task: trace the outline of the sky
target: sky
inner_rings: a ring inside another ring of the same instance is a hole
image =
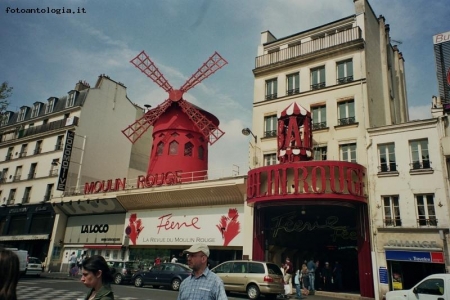
[[[30,105],[37,101],[45,102],[51,96],[60,97],[67,94],[79,80],[87,81],[93,87],[100,74],[106,74],[113,80],[124,83],[130,100],[140,105],[149,104],[154,107],[167,98],[167,93],[128,62],[144,49],[176,90],[216,51],[229,62],[226,66],[186,93],[184,99],[216,115],[220,121],[220,127],[226,134],[209,148],[209,171],[228,173],[239,168],[240,175],[248,172],[248,148],[252,138],[241,134],[241,130],[252,125],[253,79],[253,69],[261,32],[268,30],[278,39],[355,14],[353,0],[136,0],[132,1],[102,0],[20,0],[1,0],[0,5],[0,82],[7,81],[14,89],[9,110],[16,111],[23,105]],[[448,0],[373,0],[369,2],[377,15],[383,15],[390,26],[390,32],[405,60],[408,102],[411,120],[430,118],[431,97],[438,94],[438,89],[432,39],[433,35],[450,31]],[[12,12],[16,9],[36,8],[52,10],[72,9],[76,14],[39,13],[29,14]]]

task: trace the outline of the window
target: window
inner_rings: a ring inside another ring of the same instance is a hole
[[[266,166],[273,165],[277,163],[277,158],[276,153],[271,153],[273,154],[265,154],[263,158],[264,160],[264,166]]]
[[[31,118],[34,118],[38,116],[40,111],[41,103],[35,102],[37,103],[34,103],[31,113]]]
[[[312,107],[312,130],[325,128],[327,127],[326,118],[326,107],[327,106],[324,105],[320,106]]]
[[[353,64],[351,58],[350,60],[342,61],[337,63],[337,84],[341,84],[353,81]]]
[[[164,144],[163,142],[159,142],[157,146],[157,156],[162,156],[163,154]]]
[[[430,164],[428,149],[428,142],[427,138],[422,140],[410,141],[410,145],[412,162],[412,169],[427,169],[431,167]]]
[[[7,204],[9,205],[14,204],[15,200],[16,189],[11,189],[8,197]]]
[[[22,201],[22,203],[29,203],[30,201],[30,196],[32,187],[26,187],[24,193]]]
[[[179,145],[177,141],[172,141],[169,145],[169,155],[177,155],[178,153],[178,145]]]
[[[355,113],[354,100],[348,100],[350,101],[346,101],[340,102],[338,104],[338,115],[339,113],[338,125],[346,125],[355,123]]]
[[[322,66],[317,68],[311,69],[311,90],[315,90],[326,87],[325,86],[325,66]]]
[[[396,171],[395,147],[395,146],[394,142],[388,144],[380,145],[378,146],[379,158],[379,172],[391,172]]]
[[[198,149],[198,158],[202,160],[204,159],[204,150],[203,146],[200,146]]]
[[[285,94],[290,95],[297,94],[300,92],[299,79],[299,73],[297,73],[293,74],[287,75],[287,93]]]
[[[74,106],[75,99],[76,93],[76,91],[73,91],[69,92],[66,102],[66,104],[65,108],[69,108]]]
[[[38,140],[36,143],[34,152],[35,156],[36,154],[40,154],[42,151],[42,145],[43,141],[42,140]]]
[[[15,174],[13,178],[13,181],[19,181],[21,179],[22,167],[23,166],[17,166],[16,169]]]
[[[327,146],[317,146],[319,147],[314,147],[314,160],[319,161],[323,161],[327,159]]]
[[[62,150],[63,146],[63,143],[64,135],[61,135],[57,137],[57,141],[55,147],[55,151],[60,150]]]
[[[437,222],[434,204],[434,194],[424,194],[420,195],[416,195],[417,209],[418,218],[417,221],[419,226],[437,226]]]
[[[47,188],[44,196],[44,201],[48,201],[54,196],[52,195],[54,184],[47,184]]]
[[[0,126],[6,126],[8,123],[12,114],[11,112],[5,112],[3,116],[0,116],[0,122],[1,120]]]
[[[31,179],[35,178],[36,175],[37,163],[32,163],[30,167],[30,172],[29,170],[28,178],[26,179]]]
[[[278,120],[276,115],[271,115],[273,116],[268,116],[264,117],[264,137],[276,137],[277,135],[277,124]]]
[[[49,176],[56,176],[58,175],[58,171],[59,159],[53,159],[52,163],[51,164],[51,168],[49,174]]]
[[[276,99],[277,97],[277,79],[275,78],[276,79],[267,80],[266,83],[266,90],[265,99],[267,100]]]
[[[384,216],[384,220],[385,226],[391,227],[394,226],[401,226],[400,212],[399,205],[398,196],[385,196],[381,198],[383,198]]]
[[[9,168],[4,168],[1,173],[0,176],[1,174],[0,179],[0,183],[5,183],[7,179],[8,169]]]
[[[55,102],[55,98],[49,98],[47,103],[45,107],[45,114],[52,113],[53,111],[54,106]]]
[[[25,157],[27,153],[27,150],[28,144],[23,144],[21,147],[20,154],[19,152],[19,157]]]
[[[24,120],[26,115],[27,109],[28,108],[24,106],[22,107],[21,107],[18,115],[17,122],[20,122]]]
[[[421,294],[440,296],[444,295],[445,290],[444,289],[444,283],[443,279],[437,278],[433,278],[424,281],[417,286],[416,288],[417,292],[416,296],[419,300],[425,297],[418,295]],[[424,296],[431,299],[435,298],[436,297],[428,296]],[[436,298],[439,299],[441,298]]]
[[[356,143],[351,143],[353,144],[345,144],[340,146],[341,160],[344,161],[355,163],[356,163]]]
[[[189,142],[185,144],[184,151],[184,156],[191,156],[192,158],[193,152],[193,144],[190,142]]]
[[[6,158],[5,156],[5,161],[11,160],[12,159],[14,147],[9,147],[7,153]]]

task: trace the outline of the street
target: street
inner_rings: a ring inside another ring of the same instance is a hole
[[[30,277],[25,277],[20,279],[18,287],[18,300],[28,300],[32,299],[47,300],[69,300],[84,299],[88,290],[80,281],[73,279],[60,279],[41,277],[42,278]],[[167,289],[154,289],[150,286],[139,288],[129,285],[112,285],[116,300],[133,300],[137,299],[148,300],[173,300],[177,299],[178,293]],[[233,294],[227,299],[236,300],[247,299],[246,294]],[[316,296],[309,296],[308,299],[315,300],[330,300],[330,297]],[[295,297],[290,298],[295,300]]]

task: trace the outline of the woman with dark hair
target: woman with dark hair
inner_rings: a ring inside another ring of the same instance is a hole
[[[103,257],[99,255],[94,255],[82,261],[82,275],[81,280],[85,286],[91,289],[84,300],[114,300],[114,294],[111,289],[110,285],[113,280],[113,277],[111,273],[108,265]]]
[[[0,300],[17,300],[16,290],[18,281],[20,276],[20,265],[18,256],[12,251],[0,248]]]

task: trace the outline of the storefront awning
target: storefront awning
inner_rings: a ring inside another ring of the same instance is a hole
[[[438,252],[416,251],[406,251],[390,250],[386,250],[386,260],[399,261],[417,262],[426,263],[437,263],[444,264],[444,257],[443,252]]]

